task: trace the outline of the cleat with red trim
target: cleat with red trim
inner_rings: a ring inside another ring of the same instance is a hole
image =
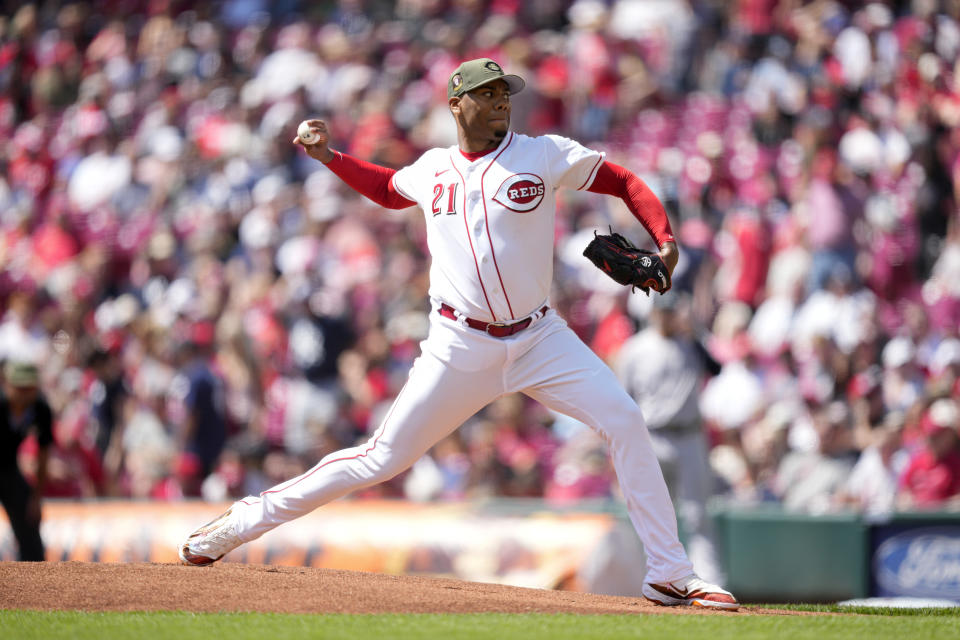
[[[708,607],[734,611],[739,608],[739,604],[732,594],[716,585],[704,581],[695,574],[691,574],[687,577],[668,583],[644,583],[642,593],[645,598],[657,605],[672,606],[682,605]]]
[[[229,552],[242,544],[237,532],[232,507],[212,521],[194,531],[179,548],[179,557],[182,564],[193,566],[207,566],[212,564]]]

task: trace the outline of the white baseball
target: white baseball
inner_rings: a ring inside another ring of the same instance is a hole
[[[301,141],[306,144],[312,144],[317,140],[317,135],[311,128],[308,121],[302,121],[298,127],[297,134]]]

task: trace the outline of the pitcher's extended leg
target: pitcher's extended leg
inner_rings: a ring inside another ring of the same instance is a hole
[[[647,582],[667,582],[676,580],[693,572],[693,568],[678,538],[676,515],[650,440],[649,434],[639,407],[623,389],[613,372],[567,327],[551,333],[514,362],[508,376],[508,390],[518,389],[551,408],[578,419],[601,433],[609,444],[613,462],[632,522],[644,546],[648,559]]]
[[[245,498],[237,503],[237,533],[241,541],[248,542],[284,522],[292,520],[353,491],[388,480],[410,466],[438,441],[453,431],[472,415],[502,393],[501,375],[491,375],[489,371],[465,372],[448,366],[430,354],[425,353],[416,360],[408,379],[380,427],[365,444],[330,454],[305,473],[265,491],[258,497]]]

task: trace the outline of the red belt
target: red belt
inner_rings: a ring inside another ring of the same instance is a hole
[[[531,316],[513,323],[508,323],[496,322],[490,323],[483,321],[464,317],[463,319],[468,327],[476,330],[483,331],[496,338],[501,338],[513,335],[527,328],[533,322],[533,317]],[[458,320],[458,314],[454,309],[445,303],[441,303],[439,310],[440,315],[453,320]],[[544,306],[538,311],[543,316],[548,310],[548,306]]]

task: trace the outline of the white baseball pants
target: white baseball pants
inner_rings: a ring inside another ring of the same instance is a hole
[[[598,431],[609,444],[614,465],[630,518],[648,554],[647,582],[670,582],[693,572],[692,565],[678,538],[676,516],[640,410],[609,368],[576,335],[552,309],[545,316],[517,334],[500,340],[432,312],[429,336],[421,343],[422,355],[416,359],[408,379],[379,428],[365,444],[329,454],[306,473],[236,503],[239,538],[247,543],[280,525],[354,491],[387,480],[405,470],[434,445],[498,396],[521,391],[552,409],[578,419]]]
[[[710,582],[723,585],[724,579],[716,549],[716,533],[706,508],[709,499],[715,492],[713,486],[714,482],[709,462],[709,446],[703,429],[681,430],[666,427],[651,431],[651,440],[667,485],[684,529],[688,555],[697,568],[698,576]]]

